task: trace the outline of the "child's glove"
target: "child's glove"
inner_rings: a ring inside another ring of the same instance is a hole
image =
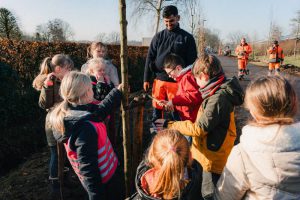
[[[174,107],[172,101],[168,101],[165,105],[166,110],[169,111],[173,112],[174,111]]]

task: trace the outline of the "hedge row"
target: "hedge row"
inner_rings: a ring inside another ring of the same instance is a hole
[[[69,54],[74,62],[76,68],[79,69],[86,61],[86,49],[89,44],[77,43],[52,43],[40,42],[18,41],[0,40],[0,104],[0,128],[1,126],[0,137],[1,141],[0,146],[0,160],[6,162],[0,162],[0,172],[4,172],[14,166],[32,152],[35,151],[46,144],[44,130],[45,111],[39,108],[37,104],[39,93],[33,89],[31,85],[34,78],[39,72],[39,65],[45,57],[52,56],[59,53]],[[147,51],[147,47],[129,47],[128,50],[129,83],[133,91],[138,90],[142,88],[144,64]],[[109,55],[113,62],[120,72],[120,45],[108,46],[109,51]]]

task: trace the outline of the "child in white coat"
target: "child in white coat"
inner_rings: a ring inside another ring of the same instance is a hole
[[[300,122],[294,122],[294,117],[297,111],[297,100],[295,92],[292,86],[285,78],[278,76],[265,76],[257,79],[249,85],[246,91],[245,101],[245,105],[253,117],[253,121],[243,128],[239,144],[233,148],[228,158],[226,165],[218,182],[215,194],[216,199],[232,200],[245,199],[300,199],[300,126]]]

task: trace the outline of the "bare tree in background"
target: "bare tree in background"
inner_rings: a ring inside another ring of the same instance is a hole
[[[131,4],[130,4],[132,7],[131,16],[139,20],[145,16],[149,16],[149,14],[154,14],[156,19],[155,30],[155,35],[158,31],[161,17],[161,12],[165,6],[172,4],[172,5],[176,5],[179,0],[172,0],[174,1],[166,0],[130,0]]]
[[[209,29],[205,29],[204,38],[205,36],[205,44],[210,47],[211,50],[217,50],[219,46],[220,42],[220,40],[219,35],[217,30],[213,30],[213,31]]]
[[[102,32],[103,33],[99,33],[95,38],[96,41],[99,41],[105,43],[107,42],[107,34]]]
[[[197,31],[196,31],[200,26],[201,21],[202,19],[200,18],[204,16],[202,15],[201,17],[202,12],[202,8],[200,2],[202,1],[198,0],[183,0],[181,3],[183,4],[184,10],[184,14],[185,18],[182,20],[187,21],[187,24],[189,24],[190,31],[192,35],[197,36]]]
[[[22,35],[22,33],[19,27],[17,19],[8,9],[4,8],[0,8],[0,37],[10,39],[20,39]]]
[[[282,35],[282,28],[280,26],[273,22],[270,30],[270,36],[269,40],[271,43],[274,39],[275,40],[279,41]]]
[[[46,41],[50,42],[50,32],[48,31],[47,24],[41,24],[37,26],[36,29],[36,34],[35,32],[36,40],[39,41]]]
[[[294,57],[296,57],[297,49],[297,44],[300,39],[300,10],[298,10],[295,18],[291,19],[292,24],[293,28],[292,33],[295,37],[294,52]]]
[[[107,43],[114,44],[120,44],[120,33],[115,31],[113,32],[112,32],[108,34],[107,33],[106,41]]]
[[[37,39],[44,41],[52,42],[59,41],[66,41],[72,39],[74,35],[74,33],[70,25],[66,22],[60,19],[53,19],[55,20],[50,20],[45,24],[38,25],[36,29],[36,35]]]
[[[240,42],[241,38],[245,37],[247,41],[249,37],[248,36],[248,35],[239,31],[237,31],[235,32],[229,33],[228,36],[229,41],[230,45],[234,47],[235,48]]]

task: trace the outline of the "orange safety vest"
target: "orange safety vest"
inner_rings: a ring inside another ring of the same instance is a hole
[[[239,60],[240,59],[248,59],[249,55],[252,51],[252,49],[250,45],[246,43],[245,45],[241,45],[241,44],[236,47],[235,52]]]
[[[281,47],[277,46],[278,47],[270,47],[268,50],[269,55],[270,53],[269,58],[269,63],[281,63],[279,62],[283,61],[284,57],[283,51]]]

